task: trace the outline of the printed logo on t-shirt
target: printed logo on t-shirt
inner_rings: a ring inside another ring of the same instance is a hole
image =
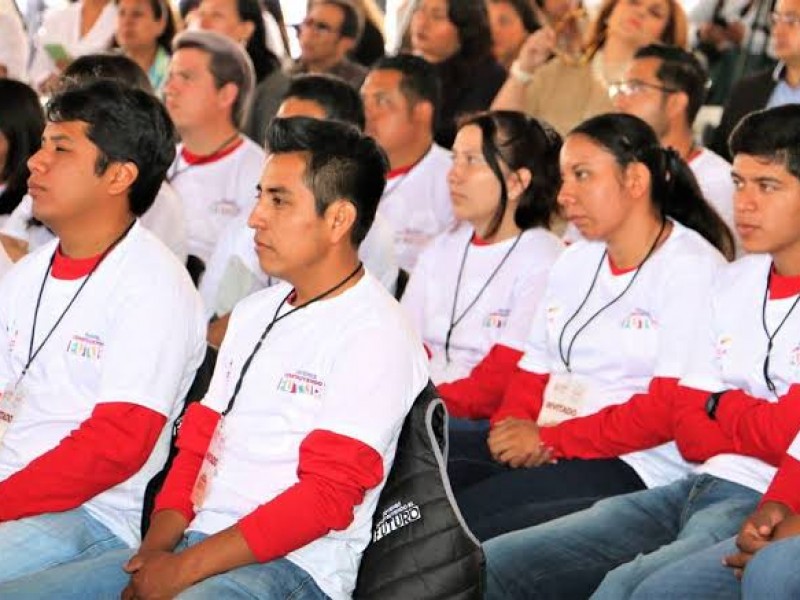
[[[561,314],[562,310],[560,306],[548,306],[546,310],[546,320],[548,325],[552,326],[560,314]]]
[[[651,316],[647,311],[640,309],[636,309],[624,318],[621,324],[622,329],[631,330],[649,330],[656,329],[658,326],[656,319]]]
[[[406,228],[395,232],[395,245],[423,246],[431,239],[432,235],[424,231],[412,228]]]
[[[506,324],[510,311],[509,309],[501,309],[492,312],[483,320],[483,328],[498,329],[503,328]]]
[[[796,374],[799,369],[800,371],[800,345],[796,345],[790,352],[790,364]]]
[[[229,217],[236,217],[241,211],[239,205],[233,200],[225,199],[212,203],[210,208],[212,213],[222,216]]]
[[[320,396],[324,388],[324,383],[319,380],[315,374],[300,370],[293,373],[287,373],[282,376],[277,387],[278,390],[286,393],[304,395],[315,397]]]
[[[13,328],[7,325],[6,332],[8,340],[8,350],[13,351],[18,341],[19,335],[19,329]]]
[[[728,354],[732,345],[733,341],[732,337],[728,335],[721,335],[717,340],[715,347],[715,359],[719,361],[724,359]]]
[[[104,345],[103,341],[96,335],[87,333],[83,335],[73,335],[67,346],[67,352],[73,355],[91,360],[100,360]]]

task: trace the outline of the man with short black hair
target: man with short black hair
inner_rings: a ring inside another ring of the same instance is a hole
[[[692,124],[706,97],[708,78],[706,70],[694,55],[679,47],[656,44],[652,44],[639,49],[627,70],[623,81],[611,85],[610,90],[615,108],[623,112],[640,117],[654,129],[663,147],[672,147],[688,165],[694,174],[704,196],[717,211],[731,230],[734,231],[733,210],[733,199],[734,189],[730,174],[731,165],[716,153],[695,143],[693,136]]]
[[[366,132],[374,137],[389,158],[390,168],[387,184],[378,212],[388,220],[395,233],[395,247],[400,267],[410,273],[413,269],[420,253],[430,240],[454,222],[447,177],[452,161],[450,152],[439,146],[433,141],[433,129],[440,101],[440,85],[434,67],[422,58],[411,55],[400,55],[381,59],[372,68],[361,89],[366,115]]]
[[[3,280],[0,286],[0,553],[0,581],[6,581],[113,549],[137,547],[145,487],[167,458],[171,427],[205,351],[201,302],[185,271],[169,250],[137,221],[151,207],[174,155],[174,129],[166,112],[154,96],[114,82],[99,80],[61,91],[50,101],[41,149],[29,159],[33,214],[59,237],[26,257]]]
[[[348,53],[355,48],[363,29],[363,19],[351,0],[313,0],[304,21],[300,24],[299,39],[301,54],[294,67],[293,74],[309,73],[314,74],[326,73],[342,78],[356,89],[360,87],[367,73],[367,68],[348,59]]]
[[[258,201],[249,220],[262,270],[286,282],[253,295],[236,305],[206,398],[188,408],[177,443],[180,451],[157,500],[151,527],[137,552],[115,551],[73,566],[55,569],[17,582],[12,592],[20,597],[109,597],[127,586],[123,597],[344,599],[352,598],[361,555],[371,536],[373,511],[393,462],[397,441],[406,413],[429,379],[422,345],[397,303],[361,265],[356,251],[371,225],[385,182],[386,161],[372,139],[343,123],[298,117],[274,120],[267,135],[271,151],[261,176]]]

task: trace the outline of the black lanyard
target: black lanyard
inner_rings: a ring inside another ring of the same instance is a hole
[[[763,375],[768,389],[777,396],[776,387],[769,375],[770,356],[775,338],[790,316],[800,301],[800,295],[796,298],[788,311],[775,330],[770,334],[766,321],[766,309],[769,293],[772,275],[773,266],[770,264],[762,306],[762,324],[764,332],[767,338],[767,349],[765,358],[763,364]]]
[[[294,294],[294,290],[285,296],[278,306],[270,322],[266,327],[250,354],[244,362],[232,394],[224,411],[221,413],[223,417],[228,415],[233,408],[243,382],[244,377],[249,369],[254,358],[261,348],[264,341],[275,325],[279,322],[293,314],[330,295],[342,287],[357,275],[362,270],[362,264],[360,261],[355,270],[333,287],[304,303],[294,308],[283,315],[279,316],[281,310],[289,298]]]
[[[574,344],[579,335],[602,313],[622,298],[632,286],[643,266],[653,254],[664,231],[667,221],[663,219],[659,232],[643,260],[637,267],[628,283],[620,293],[597,311],[577,330],[568,344],[565,353],[563,346],[564,337],[567,328],[578,315],[588,301],[595,286],[600,272],[608,254],[607,249],[603,252],[587,293],[583,300],[575,311],[565,323],[559,336],[558,343],[559,355],[567,371],[571,373],[571,355]]]
[[[177,165],[180,159],[176,158],[175,165],[171,172],[168,172],[165,179],[167,183],[172,183],[177,177],[195,167],[205,163],[187,163],[187,166],[179,170]],[[212,157],[220,152],[235,140],[241,133],[237,131],[230,137],[225,140],[219,147],[205,157]]]
[[[507,260],[520,241],[523,232],[520,232],[509,249],[487,279],[474,298],[456,319],[455,315],[462,277],[468,252],[472,242],[471,236],[468,240],[463,253],[458,274],[451,311],[449,328],[446,334],[445,343],[445,357],[447,362],[450,362],[449,352],[451,337],[454,329],[474,306]]]
[[[29,346],[28,359],[17,382],[22,380],[34,360],[38,355],[55,331],[58,326],[64,318],[92,276],[106,257],[128,234],[136,222],[135,218],[121,235],[103,252],[98,261],[89,272],[61,314],[36,350],[33,349],[36,329],[38,318],[38,314],[46,283],[49,276],[58,250],[55,251],[51,257],[38,294],[34,313]]]

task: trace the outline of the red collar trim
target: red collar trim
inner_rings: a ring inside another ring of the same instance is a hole
[[[408,173],[415,167],[417,163],[409,165],[390,170],[387,174],[386,179],[390,180],[400,176]]]
[[[800,294],[800,276],[782,276],[776,273],[773,265],[770,282],[769,299],[774,300],[789,298]]]
[[[195,154],[190,151],[184,146],[181,150],[181,156],[185,162],[191,165],[201,165],[215,162],[227,156],[232,153],[244,143],[244,139],[240,136],[233,143],[218,151],[208,155],[201,155]]]
[[[92,257],[81,259],[73,259],[63,254],[59,244],[54,257],[51,272],[52,276],[57,279],[68,280],[73,280],[81,278],[89,274],[97,265],[103,257],[102,253]]]
[[[471,244],[475,246],[488,246],[492,243],[482,238],[474,231],[471,240]]]
[[[695,146],[692,150],[687,157],[686,162],[687,164],[691,162],[697,158],[702,154],[703,150],[702,146]]]
[[[632,267],[623,269],[616,266],[613,261],[609,254],[607,257],[610,270],[612,275],[617,276],[626,274],[631,272],[635,270],[637,266]]]

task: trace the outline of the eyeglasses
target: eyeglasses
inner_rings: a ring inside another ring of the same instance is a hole
[[[310,29],[319,34],[339,34],[340,30],[325,22],[316,20],[310,17],[309,17],[300,23],[299,27],[302,29]]]
[[[769,19],[772,26],[776,26],[780,23],[793,27],[800,25],[800,15],[792,13],[787,13],[771,12]]]
[[[637,80],[629,80],[610,83],[608,92],[611,99],[615,98],[617,95],[630,96],[639,93],[646,89],[653,89],[665,93],[675,93],[679,91],[678,89],[653,84]]]

